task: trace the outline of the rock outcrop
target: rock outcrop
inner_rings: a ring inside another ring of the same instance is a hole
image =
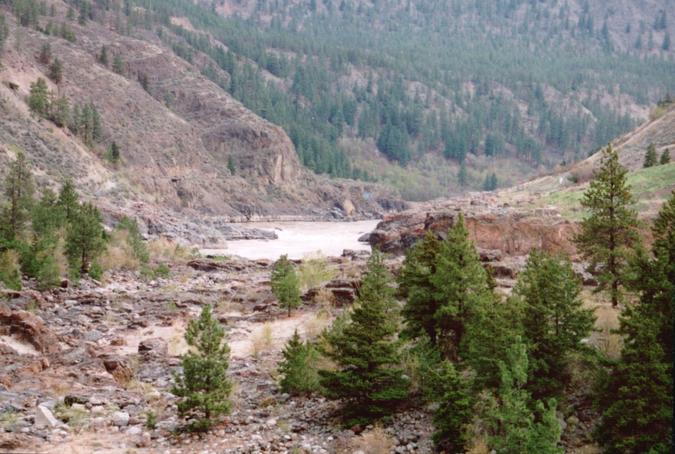
[[[21,310],[13,310],[1,304],[0,305],[0,335],[6,335],[31,344],[38,352],[45,353],[54,353],[59,351],[59,342],[56,336],[45,324],[41,318],[29,312]]]
[[[443,238],[460,213],[463,213],[470,236],[487,261],[498,260],[502,255],[513,256],[527,255],[534,248],[555,252],[576,253],[571,239],[577,228],[575,224],[560,217],[555,210],[543,209],[526,211],[496,204],[490,197],[483,194],[475,194],[466,198],[449,200],[441,207],[421,207],[417,209],[386,216],[368,237],[370,245],[386,252],[401,254],[429,230]]]

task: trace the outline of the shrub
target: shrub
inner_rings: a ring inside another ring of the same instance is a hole
[[[253,351],[252,352],[255,357],[259,356],[261,352],[268,350],[272,345],[272,331],[270,323],[265,323],[261,329],[254,335],[252,347]]]
[[[329,268],[327,260],[324,255],[318,254],[307,258],[299,265],[297,273],[300,287],[303,291],[309,290],[311,288],[317,287],[324,282],[328,281],[335,276],[335,271]]]
[[[199,254],[195,249],[190,249],[174,241],[164,238],[159,238],[148,242],[147,247],[148,252],[151,259],[156,262],[180,262],[188,260]]]
[[[278,370],[282,377],[280,381],[281,389],[285,392],[294,395],[300,395],[314,392],[319,389],[319,381],[316,363],[317,352],[311,344],[307,342],[302,342],[296,330],[293,335],[286,344],[282,353],[283,359],[279,365]]]
[[[359,451],[369,454],[389,454],[394,449],[395,444],[391,436],[388,435],[381,426],[377,425],[371,430],[362,434],[354,442],[354,452]]]
[[[115,230],[111,235],[105,252],[100,259],[100,263],[103,268],[107,270],[135,270],[139,268],[140,262],[136,255],[132,246],[129,241],[129,232],[125,230]]]
[[[0,280],[7,288],[15,290],[20,290],[22,285],[21,282],[21,274],[19,264],[19,258],[17,253],[11,249],[0,254]]]

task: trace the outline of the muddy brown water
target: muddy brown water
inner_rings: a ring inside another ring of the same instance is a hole
[[[318,253],[327,256],[340,256],[344,249],[361,250],[370,250],[369,244],[357,241],[359,237],[366,233],[373,231],[379,221],[374,220],[350,222],[264,222],[246,224],[250,227],[274,231],[279,237],[275,240],[242,240],[228,241],[226,249],[202,249],[201,253],[205,255],[235,255],[250,259],[269,259],[276,260],[281,254],[286,254],[292,259],[298,259]]]

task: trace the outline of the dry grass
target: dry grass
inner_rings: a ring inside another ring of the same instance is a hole
[[[312,318],[305,322],[304,327],[305,337],[309,340],[314,340],[330,325],[331,321],[330,313],[323,311],[318,311]]]
[[[268,350],[272,347],[273,341],[272,332],[272,328],[269,323],[265,323],[258,331],[253,337],[252,342],[252,352],[253,356],[257,358],[262,353]]]
[[[197,251],[165,238],[159,238],[148,242],[148,250],[152,261],[157,262],[171,263],[182,262],[193,258],[197,255]]]
[[[360,450],[367,454],[389,454],[395,446],[393,439],[380,426],[376,426],[371,431],[363,433],[363,434],[355,439],[353,445],[353,450]]]
[[[298,268],[298,276],[301,289],[303,292],[316,287],[323,283],[332,279],[336,273],[334,269],[329,268],[327,260],[325,256],[321,254],[315,254],[306,257]]]
[[[595,330],[591,335],[589,339],[589,344],[596,348],[607,357],[616,359],[619,358],[622,346],[622,337],[614,332],[619,326],[619,321],[620,309],[612,307],[610,303],[603,294],[596,294],[588,290],[584,290],[581,296],[584,302],[584,307],[594,309],[594,313],[596,317]]]
[[[128,238],[128,231],[124,230],[117,230],[112,233],[107,249],[99,261],[104,270],[137,270],[140,266],[140,262],[136,256],[133,249],[129,243]]]

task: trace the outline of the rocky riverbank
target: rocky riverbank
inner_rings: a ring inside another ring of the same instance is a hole
[[[352,301],[366,257],[358,253],[347,253],[328,262],[337,277],[325,285],[338,303],[325,305],[326,292],[315,288],[305,294],[305,306],[289,319],[277,307],[268,285],[271,262],[266,260],[196,260],[171,267],[170,277],[147,280],[133,272],[114,272],[102,282],[82,280],[77,287],[69,286],[45,293],[30,289],[17,292],[4,290],[0,310],[0,450],[48,452],[163,453],[207,452],[211,453],[296,452],[314,453],[355,452],[363,438],[353,431],[341,429],[335,417],[336,404],[319,397],[293,398],[279,391],[275,369],[284,343],[296,328],[305,337],[316,336],[337,311],[338,306]],[[235,385],[232,413],[208,435],[194,436],[175,432],[179,425],[170,384],[186,348],[183,338],[186,322],[209,303],[228,331],[231,354],[230,372]],[[431,423],[426,412],[416,410],[400,413],[383,433],[392,443],[393,452],[429,452]],[[357,428],[356,432],[370,433],[370,428]]]

